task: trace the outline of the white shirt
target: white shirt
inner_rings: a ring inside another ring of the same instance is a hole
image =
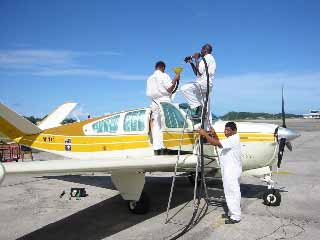
[[[208,66],[209,80],[209,84],[210,88],[212,87],[212,83],[216,69],[216,63],[214,57],[210,54],[208,54],[204,56]],[[202,60],[201,60],[198,67],[199,71],[201,74],[201,76],[198,75],[196,81],[202,86],[206,89],[207,83],[207,78],[204,61]]]
[[[220,156],[220,162],[221,166],[232,166],[238,170],[242,171],[241,149],[240,138],[239,134],[235,134],[231,136],[226,138],[227,139],[220,140],[220,142],[222,146],[222,150]]]
[[[157,70],[148,78],[147,83],[146,95],[152,99],[152,100],[161,101],[167,101],[171,102],[171,93],[168,92],[167,89],[172,86],[172,81],[169,75],[160,71],[161,70]]]

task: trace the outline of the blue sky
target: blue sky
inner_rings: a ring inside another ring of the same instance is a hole
[[[0,101],[21,114],[28,115],[43,116],[65,101],[77,101],[80,105],[77,113],[85,115],[89,113],[95,116],[110,112],[148,106],[150,101],[145,95],[146,79],[154,70],[155,61],[162,60],[167,63],[167,72],[173,77],[172,67],[181,64],[184,68],[181,78],[181,84],[192,81],[193,77],[190,67],[183,64],[184,57],[200,50],[202,44],[211,43],[214,47],[214,54],[217,64],[212,101],[213,114],[221,115],[229,111],[245,111],[277,113],[281,111],[281,84],[285,86],[286,111],[292,113],[305,113],[311,108],[320,108],[320,30],[320,1],[288,0],[256,1],[252,0],[230,1],[187,1],[183,0],[157,1],[96,1],[0,0]],[[183,103],[183,98],[179,92],[175,100]]]

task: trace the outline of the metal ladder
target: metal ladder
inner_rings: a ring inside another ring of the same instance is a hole
[[[186,169],[188,168],[179,167],[180,155],[182,143],[183,143],[186,124],[188,118],[188,114],[189,110],[187,110],[186,115],[184,122],[182,135],[180,139],[180,143],[177,158],[175,165],[174,174],[172,181],[170,193],[168,201],[167,209],[166,214],[166,219],[165,223],[169,223],[169,213],[171,206],[171,202],[175,185],[175,182],[177,175],[178,170],[190,170],[190,168]],[[199,159],[200,156],[199,151],[200,147],[199,143],[200,143],[199,139],[200,138],[196,139],[195,144],[193,147],[193,155],[197,155],[198,157],[197,163],[194,169],[196,174],[195,177],[194,185],[193,202],[193,212],[196,206],[196,200],[198,180]],[[219,159],[219,155],[216,146],[213,146],[209,143],[204,143],[203,146],[209,146],[214,148],[214,153],[215,154],[210,157],[214,159],[211,161],[216,161],[218,158],[218,162],[220,162]],[[204,181],[205,189],[205,195],[207,199],[208,195],[206,185]],[[207,167],[211,169],[214,167]],[[209,164],[211,163],[210,161]]]

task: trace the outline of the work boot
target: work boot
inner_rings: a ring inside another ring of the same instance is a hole
[[[240,220],[235,220],[231,218],[225,220],[225,224],[235,224],[240,222]]]
[[[161,153],[161,149],[157,149],[159,150],[154,150],[154,155],[163,155]]]
[[[162,148],[164,149],[161,149],[161,154],[159,155],[170,155],[170,151],[172,150],[166,148]]]
[[[154,150],[154,154],[157,155],[167,155],[169,151],[169,150],[165,148],[161,148],[163,149]]]

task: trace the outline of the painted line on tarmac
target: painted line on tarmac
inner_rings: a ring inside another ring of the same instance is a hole
[[[212,224],[212,228],[215,229],[216,229],[225,224],[225,219],[223,219],[220,215],[220,218],[217,218],[216,221]]]
[[[274,171],[271,173],[275,174],[282,175],[295,175],[295,173],[288,171]]]

